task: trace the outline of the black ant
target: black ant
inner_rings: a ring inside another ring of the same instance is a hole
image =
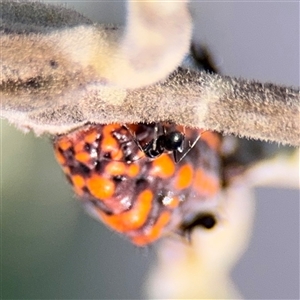
[[[165,152],[173,152],[174,159],[175,163],[179,163],[195,145],[200,137],[200,133],[197,137],[192,144],[185,139],[185,133],[181,131],[176,129],[176,125],[167,123],[167,125],[160,123],[156,123],[154,124],[138,124],[143,126],[147,132],[149,127],[152,131],[152,135],[149,131],[148,135],[143,132],[133,132],[126,126],[127,128],[134,138],[137,145],[144,153],[147,157],[153,159],[159,156]],[[147,129],[145,126],[148,126]]]

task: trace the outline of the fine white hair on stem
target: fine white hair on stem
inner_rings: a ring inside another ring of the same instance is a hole
[[[169,121],[187,126],[219,131],[223,133],[299,146],[299,116],[300,110],[299,89],[198,72],[186,69],[179,68],[166,78],[167,74],[176,69],[187,50],[190,39],[191,22],[186,6],[186,2],[139,2],[129,1],[127,26],[122,34],[116,27],[92,24],[89,20],[71,10],[38,3],[4,1],[0,4],[2,21],[0,27],[1,71],[0,95],[1,99],[1,115],[23,130],[33,130],[38,134],[48,133],[53,134],[64,133],[89,122],[106,123],[127,123]]]

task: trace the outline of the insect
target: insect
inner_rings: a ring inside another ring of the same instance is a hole
[[[186,128],[184,138],[195,141],[190,148],[186,149],[181,159],[176,163],[172,156],[179,143],[174,142],[174,136],[184,136],[180,131],[170,131],[175,134],[160,135],[156,136],[156,127],[164,128],[164,124],[127,124],[123,125],[117,124],[105,125],[89,124],[66,135],[59,136],[53,140],[56,158],[61,165],[69,181],[91,214],[99,218],[108,226],[129,238],[135,245],[143,246],[153,242],[165,235],[172,233],[188,236],[193,227],[200,225],[210,229],[213,225],[213,218],[205,212],[216,205],[218,192],[221,186],[221,160],[219,155],[221,142],[220,135],[212,132],[207,132],[199,139],[202,130]],[[150,155],[156,148],[155,144],[161,143],[161,148],[154,155]],[[165,146],[171,141],[171,146]],[[184,144],[182,139],[180,147]]]
[[[134,124],[126,125],[136,142],[138,146],[144,153],[148,158],[155,158],[159,156],[165,152],[173,153],[175,164],[182,160],[195,145],[201,136],[202,130],[198,130],[198,133],[193,136],[186,136],[185,131],[186,131],[185,127],[166,122],[161,122],[159,123],[153,123],[146,126],[135,126]]]

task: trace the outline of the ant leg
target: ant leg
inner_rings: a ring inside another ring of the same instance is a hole
[[[192,144],[189,139],[188,143],[188,147],[185,147],[188,149],[184,152],[183,152],[182,156],[178,158],[177,154],[178,155],[177,151],[173,151],[176,152],[176,158],[176,160],[174,155],[174,159],[177,164],[178,163],[183,159],[184,159],[187,154],[189,153],[199,140],[201,138],[201,134],[203,133],[199,133],[199,134],[195,140],[194,140]],[[178,152],[180,153],[179,150]]]

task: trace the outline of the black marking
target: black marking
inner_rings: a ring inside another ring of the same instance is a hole
[[[54,60],[50,60],[49,65],[50,63],[50,65],[53,69],[57,69],[58,67],[58,62]]]
[[[43,80],[44,81],[42,77],[40,76],[36,76],[38,77],[33,77],[28,79],[24,84],[25,87],[26,85],[26,88],[30,88],[37,89],[41,88],[42,84]]]
[[[148,181],[147,180],[143,178],[140,178],[136,180],[135,184],[136,188],[140,191],[146,189],[147,185],[148,185]]]
[[[60,147],[58,147],[58,150],[60,154],[64,155],[64,150]]]
[[[123,175],[115,175],[117,176],[113,176],[113,180],[117,183],[119,183],[126,180],[126,177]]]
[[[113,215],[113,211],[107,207],[103,201],[101,200],[100,200],[93,198],[89,198],[88,201],[90,203],[96,208],[99,209],[107,215]]]
[[[73,171],[74,170],[75,173],[84,176],[84,177],[89,176],[91,171],[89,167],[88,168],[85,164],[79,163],[78,164],[76,167],[72,168],[73,170],[70,171]]]
[[[214,216],[207,214],[209,215],[204,215],[199,218],[199,220],[198,218],[194,224],[191,224],[195,227],[196,226],[200,226],[205,228],[207,229],[211,229],[215,226],[217,222]]]
[[[91,145],[89,143],[85,143],[84,148],[85,151],[90,152],[91,150]]]
[[[73,147],[74,146],[69,147],[67,150],[63,151],[60,147],[59,150],[67,160],[68,165],[69,163],[69,162],[74,160],[75,152],[74,148]]]
[[[208,230],[212,229],[217,224],[217,220],[214,214],[213,214],[209,212],[202,212],[195,216],[192,220],[182,223],[178,231],[179,234],[187,239],[188,242],[191,242],[191,235],[194,229],[198,227],[201,227]]]
[[[190,51],[196,65],[199,70],[203,70],[210,73],[216,73],[218,72],[213,60],[208,50],[205,46],[197,45],[193,43],[192,44],[190,48]]]
[[[84,186],[82,189],[83,192],[87,194],[91,195],[90,191],[87,186]]]
[[[112,153],[108,152],[104,154],[103,157],[104,159],[108,160],[112,160],[111,154]]]
[[[130,163],[136,160],[137,160],[136,157],[139,149],[135,143],[129,138],[132,137],[128,135],[128,131],[126,127],[123,126],[120,131],[115,131],[111,134],[116,140],[123,154],[122,161],[125,161],[126,163]]]

